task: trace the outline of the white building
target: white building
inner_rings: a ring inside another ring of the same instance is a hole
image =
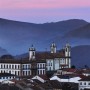
[[[49,79],[52,80],[56,80],[60,82],[68,82],[75,83],[79,83],[80,78],[81,79],[79,76],[67,75],[56,75],[54,76],[53,76]]]
[[[24,58],[19,60],[15,60],[15,59],[7,55],[0,58],[0,73],[8,73],[13,74],[19,77],[26,77],[32,75],[45,75],[47,71],[53,71],[63,68],[70,68],[71,66],[71,53],[70,48],[71,48],[69,44],[66,44],[65,48],[60,50],[60,51],[57,52],[56,46],[55,43],[52,43],[51,48],[50,46],[51,50],[50,52],[38,52],[37,54],[35,47],[34,49],[33,44],[31,48],[29,48],[29,57]]]
[[[51,46],[51,53],[47,53],[46,58],[47,56],[46,61],[46,67],[47,69],[45,70],[50,71],[57,70],[63,68],[70,68],[71,66],[71,49],[70,51],[71,48],[69,44],[66,44],[65,48],[61,50],[58,52],[56,52],[56,46],[54,42]]]
[[[84,90],[85,89],[90,90],[90,76],[86,76],[88,77],[85,77],[80,80],[79,81],[79,90]]]

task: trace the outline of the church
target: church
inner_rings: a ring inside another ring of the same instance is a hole
[[[66,44],[64,48],[60,50],[57,50],[57,47],[55,43],[52,43],[50,47],[50,51],[40,52],[36,52],[36,50],[33,46],[33,44],[31,48],[29,48],[29,56],[25,58],[20,58],[22,59],[17,60],[13,58],[8,57],[6,58],[2,58],[1,56],[0,61],[0,73],[9,73],[18,77],[27,77],[31,75],[45,75],[46,73],[46,72],[50,71],[54,71],[64,68],[71,68],[71,46],[68,44]]]

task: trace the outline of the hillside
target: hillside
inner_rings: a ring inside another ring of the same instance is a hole
[[[48,23],[40,24],[29,23],[14,21],[2,19],[0,19],[0,46],[8,50],[8,52],[14,55],[23,53],[27,52],[29,47],[30,47],[33,43],[35,47],[38,48],[39,52],[41,50],[45,50],[46,47],[50,47],[48,46],[52,43],[51,42],[55,41],[60,48],[60,43],[62,43],[63,45],[63,42],[60,42],[64,40],[60,38],[62,37],[62,36],[67,33],[71,31],[79,28],[89,23],[85,22],[87,21],[75,19],[63,21],[57,22]],[[59,37],[58,39],[54,39],[57,37]]]
[[[0,56],[4,55],[9,54],[7,50],[0,47]]]
[[[86,39],[90,39],[90,23],[86,25],[72,31],[68,32],[65,36],[69,38],[77,38],[84,39],[82,38]]]
[[[90,67],[90,45],[80,45],[82,46],[77,46],[72,48],[72,55],[71,53],[72,57],[72,64],[76,65],[77,67],[81,67],[86,65]]]

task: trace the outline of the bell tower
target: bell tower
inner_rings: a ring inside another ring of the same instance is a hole
[[[66,64],[67,66],[68,64],[68,68],[71,68],[71,46],[67,43],[65,47],[65,54],[66,60],[65,58],[66,62],[65,60]]]
[[[68,42],[65,47],[65,56],[67,57],[71,57],[71,47]]]
[[[33,44],[30,49],[29,47],[29,60],[31,60],[35,59],[35,53],[36,51],[34,47],[33,48]]]
[[[50,49],[51,47],[51,53],[56,53],[56,46],[54,42],[52,43]]]

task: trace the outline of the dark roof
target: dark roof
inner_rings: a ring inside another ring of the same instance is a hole
[[[55,80],[50,80],[49,82],[52,86],[54,89],[61,89],[62,87],[61,83],[59,81]]]
[[[90,76],[85,76],[87,77],[84,77],[78,81],[90,81]]]
[[[59,51],[61,52],[54,53],[46,52],[36,53],[36,57],[37,61],[39,59],[48,59],[61,58],[65,58],[65,54],[63,50]]]
[[[38,84],[42,84],[42,82],[36,79],[33,79],[34,82]]]
[[[27,63],[31,63],[31,61],[27,60],[21,60],[9,59],[0,59],[0,63],[11,63],[20,64]]]
[[[48,76],[46,75],[37,75],[40,77],[45,80],[49,80]]]
[[[68,79],[72,76],[66,75],[57,75],[57,77],[64,79]]]
[[[15,75],[8,73],[0,73],[0,77],[4,77],[11,76],[15,76]]]
[[[67,68],[63,68],[59,70],[70,72],[74,72],[73,73],[78,69]]]
[[[29,57],[23,58],[18,60],[13,58],[11,57],[13,56],[7,55],[1,57],[3,58],[0,58],[0,63],[14,63],[19,64],[23,64],[27,63],[25,64],[34,62],[41,63],[45,63],[46,61],[46,59],[50,59],[59,58],[66,58],[65,55],[65,54],[64,50],[62,50],[56,53],[44,52],[37,52],[36,54],[36,58],[33,60],[29,60]],[[70,58],[69,56],[68,58]]]
[[[19,88],[15,85],[2,84],[0,86],[0,90],[22,90]]]

